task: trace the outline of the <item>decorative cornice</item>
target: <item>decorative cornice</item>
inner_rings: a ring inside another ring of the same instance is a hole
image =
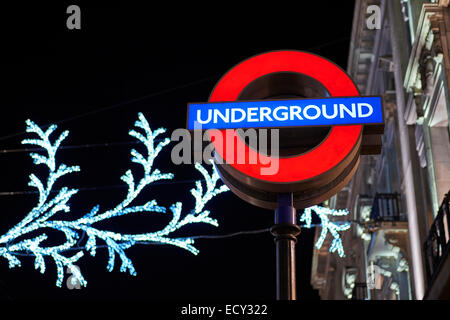
[[[412,92],[415,94],[420,94],[422,89],[422,83],[423,77],[421,77],[420,66],[426,61],[427,55],[432,57],[442,52],[442,46],[435,35],[439,30],[438,21],[442,15],[439,14],[442,8],[441,8],[436,4],[424,4],[420,16],[417,28],[416,36],[405,76],[404,85],[408,92]]]

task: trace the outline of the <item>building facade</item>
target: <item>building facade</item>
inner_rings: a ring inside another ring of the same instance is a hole
[[[327,203],[331,208],[340,209],[346,208],[350,211],[352,228],[341,235],[346,254],[343,259],[328,252],[326,245],[314,253],[311,280],[313,287],[318,289],[322,299],[364,299],[387,300],[428,299],[450,299],[450,242],[449,229],[450,151],[449,126],[450,104],[449,90],[450,74],[450,11],[449,0],[430,1],[416,0],[356,0],[355,5],[352,34],[347,71],[355,81],[362,95],[380,95],[384,97],[385,120],[385,130],[381,155],[362,156],[360,166],[350,183]]]

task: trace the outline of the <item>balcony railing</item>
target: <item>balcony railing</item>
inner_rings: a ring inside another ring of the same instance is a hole
[[[433,222],[424,245],[424,250],[425,264],[427,276],[427,282],[428,288],[431,286],[438,272],[445,257],[449,254],[450,248],[449,224],[450,214],[449,204],[450,192],[446,194],[446,195],[439,209],[438,214]]]
[[[406,221],[406,214],[402,213],[400,205],[401,205],[400,197],[400,193],[376,193],[374,198],[370,216],[375,221]]]

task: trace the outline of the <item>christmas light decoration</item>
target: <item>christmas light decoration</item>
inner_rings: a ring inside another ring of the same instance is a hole
[[[322,228],[320,235],[315,245],[317,249],[321,248],[327,236],[328,232],[333,236],[333,240],[329,249],[330,252],[337,252],[340,257],[345,257],[344,251],[341,238],[338,232],[348,230],[352,224],[349,222],[334,222],[329,219],[329,216],[343,216],[348,215],[349,212],[346,210],[336,210],[315,205],[316,206],[309,207],[304,210],[304,212],[300,218],[300,221],[306,223],[301,227],[312,228],[312,210],[316,213],[320,219]]]
[[[30,153],[35,165],[45,165],[49,173],[47,180],[43,181],[33,174],[30,175],[29,186],[36,188],[39,194],[38,203],[20,222],[0,237],[0,255],[8,260],[10,268],[21,266],[20,256],[34,256],[34,267],[44,274],[47,260],[52,258],[57,268],[57,278],[56,285],[60,287],[64,277],[64,267],[72,273],[71,281],[86,286],[87,282],[75,264],[86,252],[94,257],[99,246],[108,248],[109,255],[107,270],[114,270],[116,255],[121,261],[120,271],[136,276],[136,271],[131,260],[127,257],[125,250],[137,244],[154,243],[173,245],[187,250],[194,254],[198,254],[198,249],[194,247],[194,238],[171,237],[172,233],[189,224],[202,223],[218,226],[217,220],[210,217],[210,212],[204,209],[205,205],[215,196],[229,189],[224,185],[217,187],[219,177],[214,168],[211,175],[201,164],[196,163],[195,167],[203,176],[206,182],[206,191],[204,192],[201,180],[197,181],[191,193],[195,200],[195,209],[182,217],[182,202],[177,202],[170,207],[173,219],[159,231],[135,234],[127,234],[98,228],[95,224],[109,219],[134,213],[150,212],[166,214],[166,207],[158,205],[156,199],[141,205],[130,206],[144,188],[156,181],[173,179],[173,173],[162,173],[157,169],[153,169],[154,161],[162,149],[171,141],[166,137],[155,146],[155,138],[165,132],[164,127],[152,131],[145,117],[140,112],[134,126],[142,130],[130,130],[128,134],[141,142],[146,147],[146,156],[134,149],[131,150],[131,161],[142,166],[144,174],[138,182],[130,169],[120,178],[129,186],[126,198],[113,208],[102,212],[99,205],[94,206],[90,211],[78,219],[66,220],[53,219],[55,214],[61,212],[70,213],[69,201],[79,190],[65,187],[54,191],[55,182],[65,175],[81,170],[78,166],[56,165],[56,154],[61,143],[68,135],[68,131],[64,131],[52,144],[50,136],[56,129],[56,125],[50,126],[45,132],[31,120],[26,120],[27,132],[37,135],[38,139],[26,139],[21,142],[41,147],[47,154]],[[44,230],[51,230],[62,233],[66,240],[61,244],[51,245]]]

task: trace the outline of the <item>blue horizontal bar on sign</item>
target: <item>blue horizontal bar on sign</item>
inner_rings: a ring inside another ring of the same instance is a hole
[[[335,97],[315,99],[293,99],[225,102],[193,103],[188,103],[188,130],[194,130],[241,128],[286,127],[309,126],[322,126],[364,124],[383,124],[382,98],[378,96],[368,96],[366,97]]]

